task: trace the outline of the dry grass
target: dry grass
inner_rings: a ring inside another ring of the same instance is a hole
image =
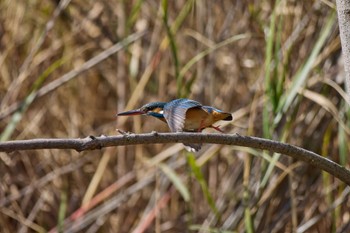
[[[294,144],[321,154],[348,167],[349,137],[348,109],[342,96],[343,78],[339,37],[333,3],[326,1],[249,1],[106,1],[65,1],[68,5],[59,10],[58,1],[15,1],[5,0],[0,2],[0,108],[2,139],[17,139],[71,137],[85,137],[89,135],[114,135],[116,128],[136,132],[167,131],[166,125],[154,119],[141,117],[115,119],[115,113],[157,100],[165,101],[184,96],[234,113],[234,121],[225,127],[225,132],[268,137]],[[253,232],[350,232],[349,187],[313,167],[286,157],[238,147],[207,145],[195,157],[185,152],[181,145],[141,145],[124,148],[112,148],[91,152],[47,150],[0,154],[0,232],[133,232]],[[79,69],[83,63],[135,32],[147,30],[147,34],[132,44],[50,92],[31,101],[34,93],[74,69]],[[242,33],[244,37],[219,47],[220,43]],[[204,55],[186,71],[184,67],[198,54]],[[54,12],[61,14],[53,18]]]

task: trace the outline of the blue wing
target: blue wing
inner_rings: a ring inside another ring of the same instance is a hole
[[[186,115],[187,110],[193,108],[201,108],[202,106],[199,102],[187,99],[177,99],[172,101],[171,101],[164,106],[163,113],[171,131],[175,132],[179,132],[183,131]]]
[[[187,110],[193,108],[201,108],[202,106],[199,102],[187,99],[177,99],[172,101],[171,101],[164,106],[163,113],[164,117],[166,120],[172,132],[180,132],[184,131],[184,127],[186,115]],[[199,151],[201,148],[202,144],[194,144],[184,143],[186,150],[193,152]]]

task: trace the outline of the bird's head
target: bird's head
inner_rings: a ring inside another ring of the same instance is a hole
[[[163,120],[164,118],[163,111],[164,105],[165,107],[166,102],[153,102],[145,105],[138,109],[128,111],[116,114],[118,115],[116,116],[123,116],[142,115],[149,115],[157,118]]]

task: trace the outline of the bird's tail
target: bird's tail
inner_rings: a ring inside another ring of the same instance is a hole
[[[184,143],[185,149],[190,152],[197,152],[201,149],[202,145],[203,144],[190,144]]]
[[[226,121],[230,121],[233,120],[232,114],[230,113],[222,113],[223,117],[222,115],[222,120]]]

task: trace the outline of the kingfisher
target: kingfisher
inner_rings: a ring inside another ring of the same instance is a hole
[[[169,127],[172,132],[202,132],[203,129],[208,128],[212,128],[220,132],[224,132],[219,127],[212,125],[216,122],[221,120],[228,121],[232,121],[232,113],[225,112],[210,106],[204,106],[200,103],[196,101],[184,98],[180,99],[176,99],[169,102],[155,102],[149,103],[141,107],[141,108],[124,112],[118,113],[117,116],[146,115],[154,117],[168,124]],[[188,151],[200,151],[202,144],[190,144],[184,143],[185,147]]]

